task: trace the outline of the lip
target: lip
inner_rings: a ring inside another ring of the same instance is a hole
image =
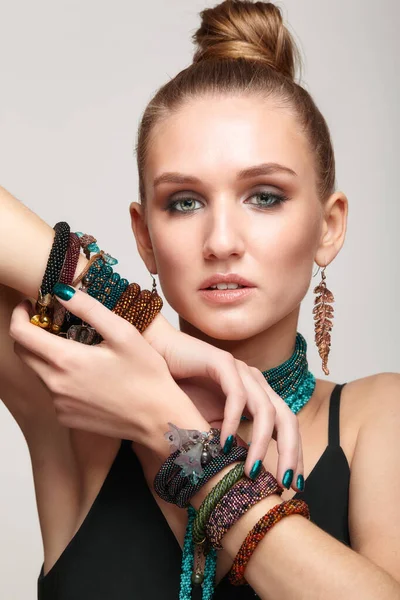
[[[239,302],[246,298],[250,295],[255,292],[256,288],[254,287],[247,287],[243,288],[230,290],[229,289],[223,290],[217,290],[219,289],[212,290],[204,289],[198,290],[205,301],[215,304],[225,304]]]
[[[215,285],[219,283],[236,283],[240,285],[246,286],[247,288],[251,288],[255,287],[254,284],[238,274],[234,273],[229,273],[225,274],[221,273],[216,273],[203,281],[201,285],[200,290],[205,290],[209,287]]]

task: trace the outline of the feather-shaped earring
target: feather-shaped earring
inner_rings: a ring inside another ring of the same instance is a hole
[[[332,293],[326,286],[325,279],[326,279],[325,272],[326,267],[324,267],[321,273],[322,278],[320,283],[314,290],[318,297],[315,298],[313,311],[315,323],[315,340],[319,354],[322,360],[322,368],[326,376],[330,374],[327,366],[331,343],[331,337],[330,332],[333,326],[332,322],[334,309],[330,304],[334,302],[334,297]]]

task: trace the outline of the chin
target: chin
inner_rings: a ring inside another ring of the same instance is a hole
[[[261,330],[265,329],[265,323],[259,323],[258,328],[253,318],[251,324],[249,319],[247,319],[238,321],[234,320],[224,322],[220,319],[214,323],[209,319],[205,322],[199,319],[197,314],[197,319],[187,319],[189,326],[199,331],[206,336],[215,340],[228,341],[241,341],[252,337],[258,334]]]

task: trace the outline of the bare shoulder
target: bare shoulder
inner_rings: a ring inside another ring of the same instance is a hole
[[[349,465],[352,466],[353,459],[360,433],[379,413],[392,410],[396,406],[396,410],[400,410],[400,374],[388,372],[375,374],[347,382],[342,391],[340,411],[340,418],[341,444],[348,460]]]
[[[400,468],[400,373],[385,372],[373,375],[364,379],[360,384],[365,389],[365,405],[352,464],[349,499],[349,526],[353,549],[387,571],[396,581],[400,582],[398,552],[400,540],[400,522],[398,518],[398,500],[400,493],[400,481],[396,475]]]
[[[400,374],[388,372],[375,374],[346,382],[341,392],[340,409],[340,443],[351,469],[360,433],[384,411],[400,411]],[[310,436],[310,463],[314,464],[316,456],[320,455],[327,442],[327,424],[329,417],[329,410],[331,394],[337,384],[331,381],[317,379],[317,386],[318,391],[313,413],[310,408],[311,419],[305,419],[304,441],[303,445],[305,456],[307,452],[307,440]]]
[[[377,412],[381,413],[384,410],[400,409],[400,373],[392,372],[383,372],[361,378],[347,383],[345,387],[348,401],[346,404],[351,406],[347,409],[352,412],[356,411],[358,415],[358,421],[360,426],[375,416]]]

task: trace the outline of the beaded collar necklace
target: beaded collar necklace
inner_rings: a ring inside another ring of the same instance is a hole
[[[315,376],[308,370],[307,351],[307,343],[301,333],[297,332],[294,352],[290,358],[280,365],[269,370],[262,371],[263,376],[271,387],[287,404],[294,414],[297,414],[301,409],[310,399],[314,391],[316,383]],[[246,416],[242,416],[242,420],[248,420]]]
[[[287,404],[293,413],[297,414],[300,410],[309,400],[314,392],[316,381],[314,375],[308,370],[307,351],[307,344],[305,338],[297,331],[294,352],[290,358],[280,365],[269,370],[261,372],[271,387]],[[190,600],[195,597],[202,598],[202,600],[211,600],[213,595],[216,564],[216,552],[213,547],[207,556],[204,571],[204,583],[200,585],[195,585],[192,579],[194,563],[194,547],[192,534],[193,522],[197,511],[190,505],[188,511],[188,520],[182,557],[180,594],[178,600]],[[244,415],[241,420],[249,420]]]
[[[296,337],[295,349],[291,357],[280,366],[261,372],[274,391],[285,400],[290,409],[296,414],[308,401],[311,397],[314,391],[316,383],[315,376],[308,370],[307,349],[307,342],[300,332],[297,332]]]

